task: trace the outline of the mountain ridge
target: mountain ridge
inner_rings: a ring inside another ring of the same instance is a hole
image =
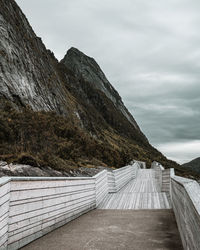
[[[27,164],[34,167],[45,168],[49,167],[64,172],[84,167],[92,168],[98,166],[119,168],[127,164],[133,159],[145,161],[149,167],[151,162],[156,160],[166,167],[174,167],[181,175],[189,175],[179,165],[163,156],[158,150],[151,146],[134,119],[125,106],[119,94],[112,86],[95,60],[77,49],[71,48],[60,63],[35,34],[24,15],[14,0],[0,0],[0,82],[1,86],[0,91],[0,159],[9,163]]]
[[[197,173],[198,174],[200,174],[200,157],[198,157],[186,163],[182,164],[182,168],[183,167],[187,169],[191,170]]]

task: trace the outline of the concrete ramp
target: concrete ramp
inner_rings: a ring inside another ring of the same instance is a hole
[[[182,246],[174,215],[172,210],[102,210],[98,209],[84,215],[62,227],[35,241],[23,248],[23,250],[45,250],[43,249],[53,250],[57,249],[62,250],[142,250],[179,250],[183,249]]]

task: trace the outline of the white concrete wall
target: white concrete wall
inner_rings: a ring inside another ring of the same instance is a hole
[[[81,215],[97,207],[106,196],[110,192],[111,188],[110,184],[112,183],[113,189],[118,190],[128,183],[132,178],[136,177],[138,166],[135,162],[133,166],[129,166],[110,172],[105,170],[101,172],[93,177],[53,178],[35,177],[22,177],[0,178],[0,250],[17,249],[40,237],[56,228],[61,226]]]
[[[200,250],[200,187],[197,182],[190,179],[182,178],[177,176],[173,176],[171,184],[171,193],[172,205],[175,215],[177,223],[181,237],[184,249],[187,250]]]

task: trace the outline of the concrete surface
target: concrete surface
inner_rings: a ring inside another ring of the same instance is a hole
[[[82,216],[77,219],[37,240],[22,248],[24,250],[56,250],[54,249],[63,250],[141,250],[178,250],[183,249],[182,246],[174,215],[172,210],[99,210],[94,210]]]

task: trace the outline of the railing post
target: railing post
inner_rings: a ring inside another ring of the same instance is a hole
[[[169,192],[170,194],[170,188],[171,184],[170,186],[171,179],[170,174],[171,174],[171,170],[170,169],[166,169],[162,171],[162,179],[161,188],[161,192]]]

